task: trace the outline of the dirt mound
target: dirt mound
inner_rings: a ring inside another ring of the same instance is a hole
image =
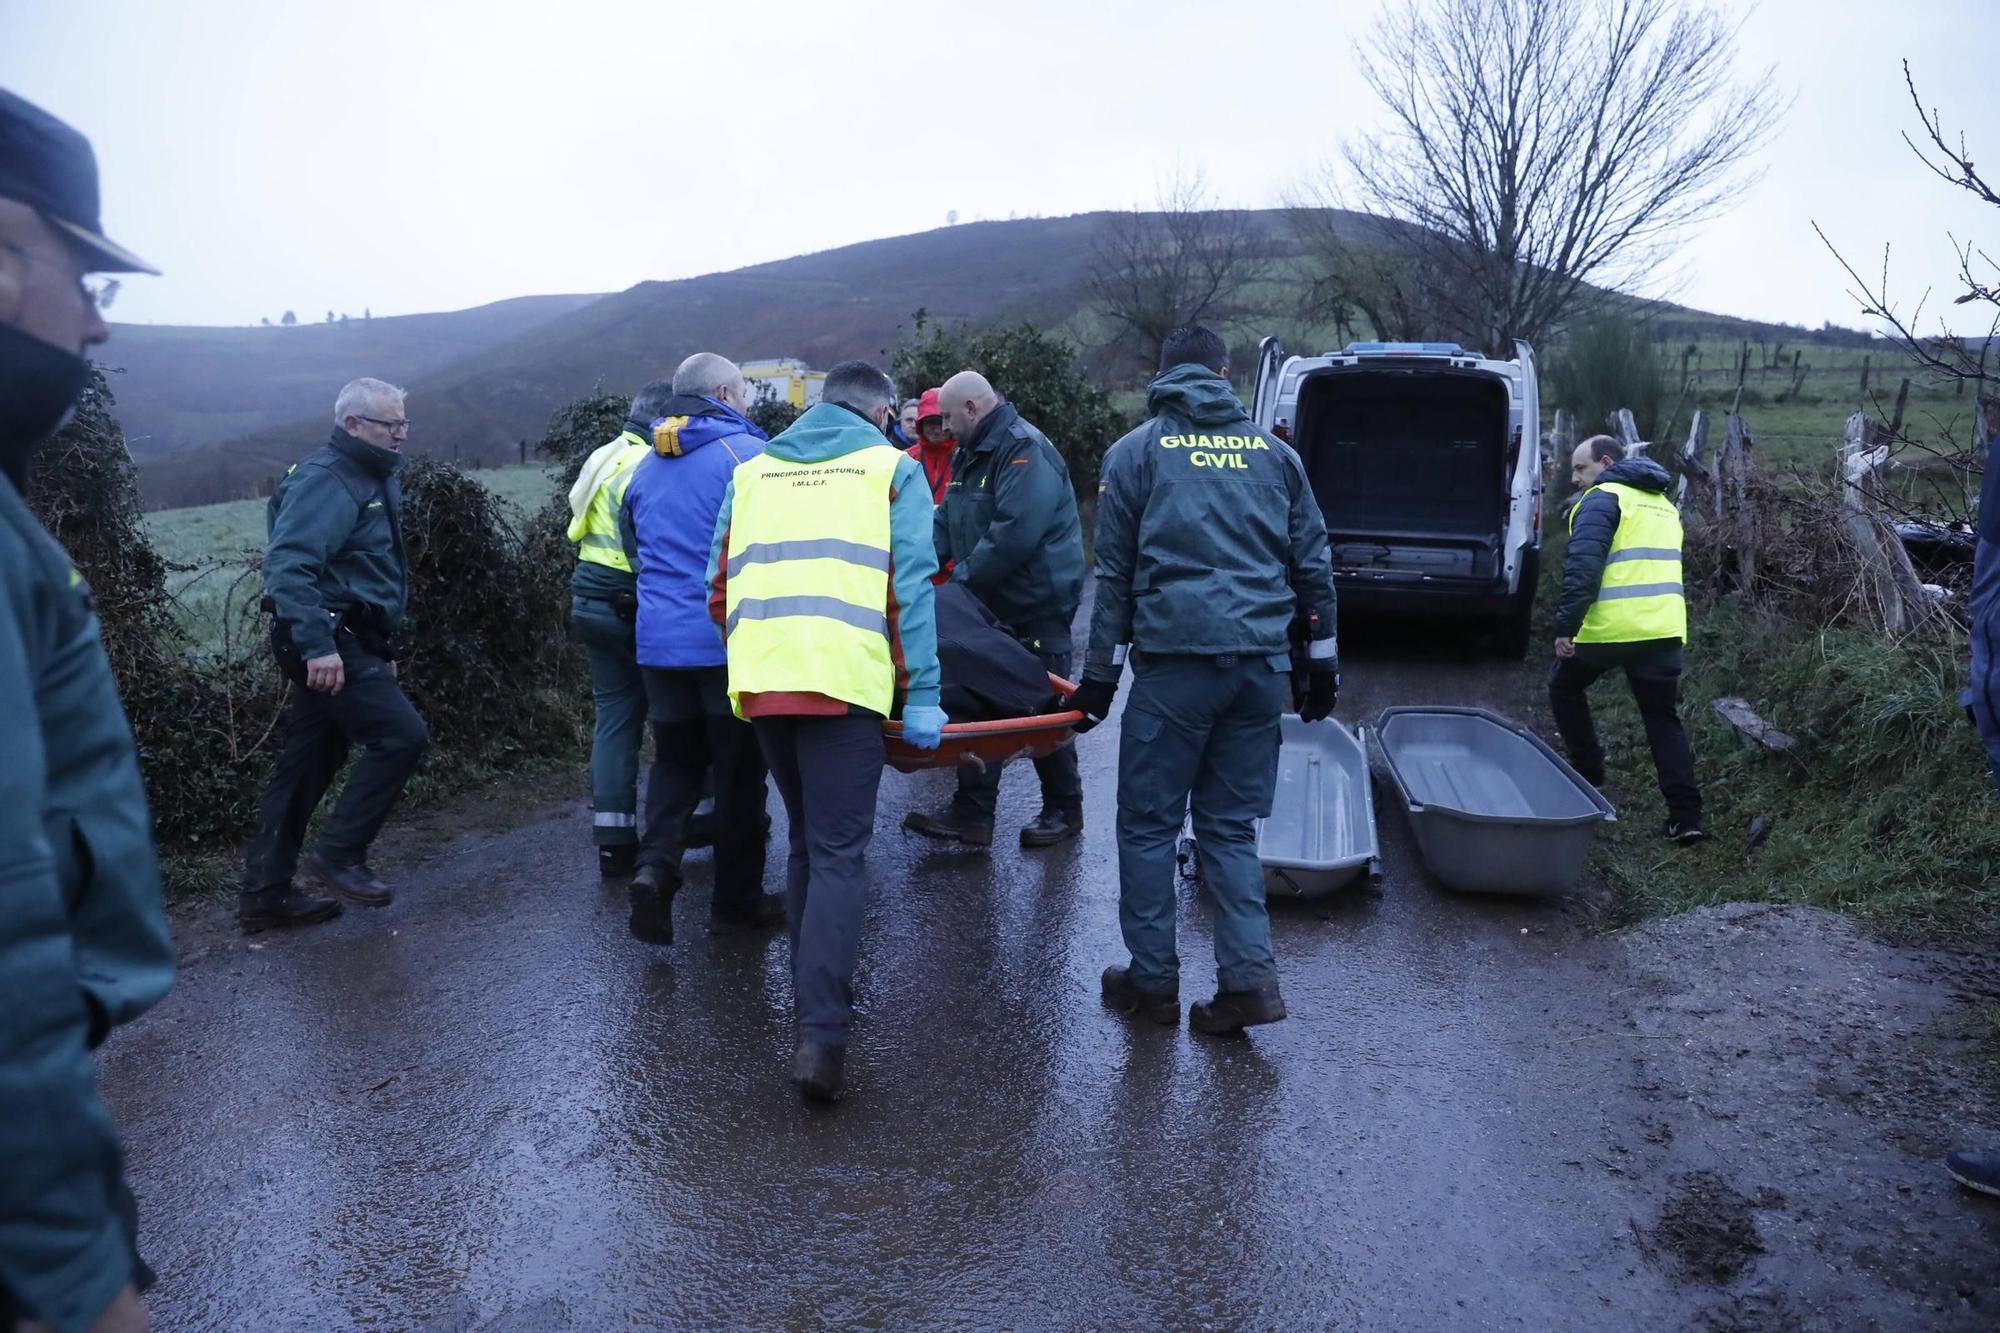
[[[1700,1171],[1682,1177],[1648,1237],[1654,1245],[1675,1257],[1688,1279],[1721,1284],[1734,1280],[1765,1248],[1754,1217],[1755,1208],[1783,1205],[1782,1195],[1770,1202],[1750,1200],[1714,1171]]]

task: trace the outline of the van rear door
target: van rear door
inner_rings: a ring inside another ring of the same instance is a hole
[[[1344,356],[1301,377],[1293,420],[1293,442],[1303,458],[1332,539],[1337,577],[1383,589],[1410,584],[1489,595],[1507,590],[1512,470],[1508,458],[1514,402],[1508,379],[1453,348],[1446,354],[1398,350],[1389,354]]]
[[[1275,336],[1267,336],[1259,343],[1259,358],[1250,406],[1252,419],[1259,428],[1268,431],[1274,427],[1277,399],[1282,377],[1281,373],[1284,359],[1284,349],[1281,340]]]

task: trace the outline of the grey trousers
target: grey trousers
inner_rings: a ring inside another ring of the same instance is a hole
[[[759,743],[788,813],[790,847],[787,881],[787,901],[796,1015],[803,1038],[835,1048],[846,1046],[852,1024],[852,980],[858,957],[866,886],[865,854],[872,837],[885,750],[880,718],[869,715],[764,717],[753,719]]]

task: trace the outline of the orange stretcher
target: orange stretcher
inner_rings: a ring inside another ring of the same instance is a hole
[[[1084,718],[1077,709],[1029,717],[946,724],[937,750],[921,751],[901,740],[902,724],[897,721],[884,722],[888,765],[904,773],[968,765],[980,771],[1016,760],[1043,758],[1074,739],[1073,727]],[[1072,694],[1077,686],[1051,673],[1049,679],[1052,689],[1064,698]]]

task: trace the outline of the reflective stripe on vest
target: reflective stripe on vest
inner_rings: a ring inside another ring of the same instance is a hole
[[[794,463],[765,453],[736,468],[726,559],[725,633],[731,705],[741,717],[743,694],[818,693],[889,717],[898,681],[889,620],[891,589],[890,490],[903,453],[885,443],[819,463]]]
[[[570,538],[577,543],[579,561],[600,564],[624,573],[632,573],[632,567],[626,555],[619,525],[619,515],[626,491],[635,473],[636,466],[651,450],[651,446],[628,430],[623,437],[629,447],[618,456],[615,469],[600,483],[580,521],[571,525]]]
[[[1687,621],[1682,569],[1682,527],[1677,510],[1663,495],[1621,483],[1607,482],[1592,488],[1609,491],[1619,500],[1620,518],[1603,570],[1599,590],[1576,637],[1576,642],[1631,642],[1660,639],[1687,639]],[[1571,510],[1571,531],[1582,501]]]

